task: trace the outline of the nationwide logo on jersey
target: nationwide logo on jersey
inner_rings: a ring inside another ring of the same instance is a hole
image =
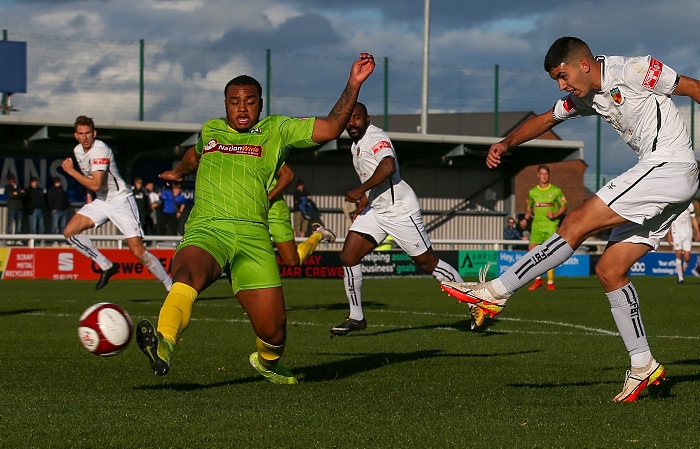
[[[391,148],[391,143],[387,141],[380,141],[379,143],[375,144],[372,148],[373,155],[374,154],[376,154],[382,150],[387,148]]]
[[[651,57],[649,67],[642,85],[647,88],[654,89],[656,85],[660,78],[663,68],[663,64],[659,61]]]
[[[553,205],[553,203],[547,203],[535,202],[535,206],[538,207],[552,207]]]
[[[241,145],[219,144],[216,139],[211,139],[205,146],[201,154],[212,152],[219,152],[227,154],[244,155],[259,157],[262,155],[262,147],[257,145]]]
[[[615,87],[610,90],[610,92],[613,102],[619,106],[624,104],[626,100],[622,95],[618,87]]]
[[[567,96],[563,104],[563,107],[566,112],[569,113],[575,109],[575,105],[572,99],[570,94],[569,96]]]

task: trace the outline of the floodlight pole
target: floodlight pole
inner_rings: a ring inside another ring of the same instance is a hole
[[[429,63],[429,40],[430,4],[430,0],[424,0],[424,29],[423,52],[423,62],[422,85],[422,96],[421,119],[420,130],[421,134],[427,134],[428,128],[428,85]]]
[[[2,115],[8,115],[9,113],[10,107],[10,98],[11,94],[6,93],[2,93],[2,97],[0,101],[0,108],[2,111]],[[3,41],[7,41],[7,29],[3,29],[2,35],[2,39]]]

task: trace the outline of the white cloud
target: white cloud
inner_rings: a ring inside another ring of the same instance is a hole
[[[276,28],[283,23],[292,18],[302,16],[303,12],[289,5],[279,3],[269,7],[264,10],[264,15],[274,28]]]
[[[190,12],[202,9],[206,4],[206,0],[181,0],[159,1],[150,0],[146,2],[146,6],[155,10],[172,10]]]
[[[106,30],[105,22],[100,14],[83,10],[74,10],[72,11],[55,11],[34,15],[31,19],[43,28],[42,33],[53,33],[61,35],[80,35],[86,37],[100,38]]]

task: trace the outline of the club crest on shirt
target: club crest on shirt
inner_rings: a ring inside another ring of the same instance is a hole
[[[256,128],[252,128],[252,129],[248,131],[248,133],[253,134],[261,134],[262,132],[261,128],[257,127]]]
[[[613,87],[610,91],[611,97],[615,104],[619,106],[624,104],[627,98],[623,98],[622,94],[617,86]]]

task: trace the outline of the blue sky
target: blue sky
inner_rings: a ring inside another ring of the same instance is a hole
[[[152,42],[193,46],[226,45],[256,49],[274,48],[279,51],[312,55],[352,57],[363,51],[418,63],[422,60],[423,0],[358,0],[352,1],[322,0],[0,0],[0,29],[24,33],[63,37],[134,41],[140,39]],[[624,0],[613,2],[599,0],[556,2],[545,0],[534,2],[495,0],[480,2],[457,0],[431,0],[431,64],[468,64],[537,71],[547,77],[542,68],[543,56],[552,41],[563,35],[575,35],[587,41],[594,53],[631,55],[651,54],[683,74],[700,78],[700,3],[696,0]],[[633,164],[636,156],[622,145],[612,149],[618,156],[608,162],[609,172],[621,171]],[[565,138],[586,141],[588,165],[596,137],[564,124],[556,129]],[[544,104],[554,104],[555,95]]]

